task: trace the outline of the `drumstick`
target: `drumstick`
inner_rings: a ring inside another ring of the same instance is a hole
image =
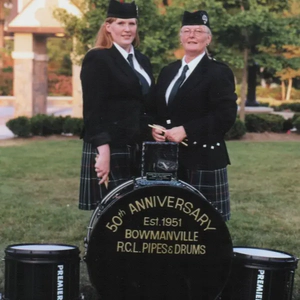
[[[104,184],[106,188],[107,189],[108,189],[109,177],[109,175],[104,182]],[[99,154],[97,154],[95,158],[95,161],[97,161],[97,159],[99,156]]]
[[[156,125],[154,125],[148,124],[149,127],[160,130],[163,132],[165,132],[167,131],[163,129]],[[182,141],[180,143],[184,145],[184,146],[188,146],[188,144]]]

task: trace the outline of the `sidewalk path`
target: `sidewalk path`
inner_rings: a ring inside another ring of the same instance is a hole
[[[10,106],[0,106],[0,140],[3,139],[9,139],[14,137],[13,133],[7,128],[5,124],[9,120],[13,118],[14,114],[14,107]],[[64,116],[68,115],[72,115],[72,108],[68,107],[62,107],[52,106],[47,108],[47,114],[51,115],[52,114],[57,116],[61,115]]]

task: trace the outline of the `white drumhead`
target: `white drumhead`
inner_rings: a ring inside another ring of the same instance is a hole
[[[75,248],[70,246],[64,245],[57,245],[37,244],[34,244],[30,245],[18,245],[12,246],[9,248],[17,250],[37,251],[55,251],[70,250]]]
[[[234,248],[234,252],[251,256],[261,257],[270,258],[283,258],[281,259],[287,258],[291,258],[292,256],[287,254],[271,250],[255,248]]]

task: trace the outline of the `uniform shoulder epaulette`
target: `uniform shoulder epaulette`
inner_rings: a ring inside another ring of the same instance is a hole
[[[211,61],[222,66],[227,67],[229,66],[225,63],[220,61],[219,61],[214,58],[212,58]]]

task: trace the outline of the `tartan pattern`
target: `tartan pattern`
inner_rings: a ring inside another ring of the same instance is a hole
[[[222,216],[224,221],[228,221],[230,218],[230,198],[228,180],[227,172],[227,168],[224,168],[216,170],[195,170],[183,169],[179,168],[178,175],[178,179],[182,180],[186,182],[191,185],[202,193],[207,200],[217,209]]]
[[[84,142],[83,145],[81,168],[79,196],[79,209],[86,210],[94,210],[105,196],[112,190],[121,184],[131,179],[132,178],[131,163],[130,146],[126,146],[115,149],[111,148],[110,170],[108,187],[107,190],[104,184],[98,185],[99,180],[97,177],[95,170],[95,158],[98,153],[97,148],[93,147],[91,143]]]

